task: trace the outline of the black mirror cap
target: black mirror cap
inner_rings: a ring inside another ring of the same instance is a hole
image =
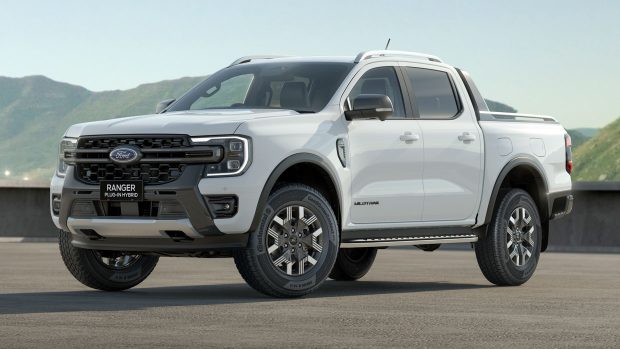
[[[156,114],[162,113],[166,109],[176,100],[174,99],[166,99],[168,100],[164,100],[158,103],[156,107]]]
[[[345,111],[345,118],[349,121],[356,119],[364,119],[377,118],[383,122],[393,114],[393,104],[388,96],[379,94],[361,94],[353,100],[352,110]]]

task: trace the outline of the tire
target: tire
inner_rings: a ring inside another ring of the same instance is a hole
[[[337,281],[352,281],[360,279],[368,273],[373,264],[377,254],[377,248],[353,248],[351,249],[340,249],[338,255],[335,265],[329,275],[330,278]]]
[[[74,277],[83,284],[91,288],[106,291],[119,291],[131,288],[139,284],[147,278],[155,267],[158,261],[159,257],[155,256],[137,255],[130,255],[112,251],[100,251],[76,248],[71,243],[71,233],[60,230],[59,237],[59,247],[62,258],[67,268]]]
[[[531,278],[536,268],[540,256],[542,231],[540,215],[535,203],[528,193],[520,189],[512,189],[503,196],[496,208],[485,237],[478,241],[475,245],[476,257],[480,268],[486,279],[497,286],[515,286],[523,284]]]
[[[326,279],[336,260],[339,246],[339,231],[337,221],[333,211],[327,200],[316,190],[303,184],[287,184],[270,195],[264,208],[258,228],[251,235],[247,248],[235,250],[234,261],[239,272],[245,281],[257,291],[270,296],[284,298],[305,296],[318,288]]]

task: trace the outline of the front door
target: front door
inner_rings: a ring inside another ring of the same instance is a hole
[[[351,221],[356,224],[410,222],[421,221],[424,196],[423,182],[423,141],[421,131],[409,108],[405,106],[398,76],[394,67],[386,66],[368,69],[357,82],[349,95],[349,102],[354,103],[355,97],[361,94],[383,94],[390,98],[394,106],[394,116],[383,122],[377,119],[361,120],[352,120],[348,125],[351,173],[352,177],[351,190],[352,194]]]

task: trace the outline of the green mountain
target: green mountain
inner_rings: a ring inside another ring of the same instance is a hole
[[[602,129],[592,138],[575,150],[574,155],[574,162],[575,168],[573,176],[573,180],[584,181],[620,181],[620,118]]]
[[[571,137],[572,145],[573,150],[575,150],[590,139],[592,137],[589,137],[585,135],[577,129],[569,129],[567,131]]]
[[[599,128],[576,128],[575,130],[579,132],[583,135],[587,137],[589,139],[595,136],[600,130]]]
[[[55,81],[43,76],[30,76],[22,78],[14,78],[0,77],[0,180],[19,180],[26,177],[31,180],[46,182],[50,177],[56,162],[58,140],[69,126],[76,123],[152,113],[157,102],[170,98],[176,98],[203,79],[203,77],[188,77],[140,85],[134,89],[97,92],[90,91],[82,87]],[[486,100],[490,110],[502,112],[517,112],[514,108],[502,103]],[[575,146],[587,140],[586,136],[571,132]]]
[[[26,177],[32,180],[47,180],[51,175],[56,162],[58,141],[66,129],[72,124],[81,122],[152,113],[158,101],[179,96],[203,79],[202,77],[190,77],[141,85],[133,89],[121,91],[92,92],[82,87],[54,81],[43,76],[30,76],[22,78],[14,78],[0,77],[0,179],[21,179]]]

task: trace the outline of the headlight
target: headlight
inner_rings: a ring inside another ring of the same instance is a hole
[[[228,136],[224,137],[192,137],[191,141],[193,145],[208,145],[221,146],[224,150],[222,160],[216,164],[208,164],[205,173],[205,177],[224,176],[232,176],[242,174],[247,168],[251,161],[251,144],[248,138],[236,136]]]
[[[59,149],[59,159],[57,169],[57,175],[64,176],[66,172],[68,165],[72,163],[75,159],[75,152],[77,145],[77,139],[71,138],[65,138],[60,142]]]

